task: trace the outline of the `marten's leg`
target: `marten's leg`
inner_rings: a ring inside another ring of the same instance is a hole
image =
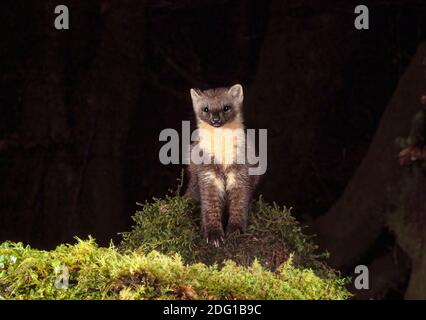
[[[226,189],[228,200],[228,204],[229,216],[226,230],[227,234],[235,232],[243,232],[246,230],[248,214],[251,199],[252,189],[250,177],[246,170],[231,170],[226,176]]]
[[[223,242],[224,232],[222,222],[222,216],[225,203],[225,186],[223,177],[214,171],[207,170],[199,174],[199,182],[201,206],[202,222],[204,235],[208,243],[213,243],[217,248],[222,240]]]

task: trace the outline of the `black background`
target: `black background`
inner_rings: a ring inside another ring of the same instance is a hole
[[[94,1],[2,1],[0,13],[1,34],[0,59],[0,240],[22,241],[38,248],[53,248],[59,243],[72,241],[73,237],[92,235],[104,245],[119,232],[129,230],[136,202],[163,195],[175,185],[182,166],[162,166],[158,159],[160,130],[167,128],[180,129],[182,120],[193,120],[189,91],[191,87],[204,88],[242,83],[245,90],[245,117],[248,128],[268,128],[268,171],[258,191],[266,200],[293,207],[295,216],[305,223],[325,213],[341,194],[366,152],[382,115],[399,80],[419,45],[426,37],[426,6],[420,1],[370,1],[370,30],[361,31],[354,29],[354,1],[229,1],[225,0],[177,1]],[[54,7],[64,3],[70,8],[70,30],[58,31],[54,29]]]

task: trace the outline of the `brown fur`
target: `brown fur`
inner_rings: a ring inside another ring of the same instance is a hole
[[[214,159],[219,157],[215,148],[209,147],[209,141],[203,141],[201,137],[200,142],[192,143],[192,149],[198,144],[203,152],[207,152],[212,160],[212,164],[195,164],[191,162],[188,168],[190,180],[187,193],[191,198],[200,203],[202,218],[202,227],[206,240],[218,246],[219,240],[223,240],[225,233],[244,232],[247,225],[247,217],[252,194],[259,177],[248,175],[249,164],[237,164],[234,158],[228,163],[213,163]],[[191,93],[194,110],[199,128],[206,130],[213,134],[219,130],[226,129],[231,130],[244,129],[242,113],[243,94],[241,85],[236,85],[230,88],[222,88],[207,90],[203,92],[197,89],[191,89]],[[235,153],[238,146],[236,140],[233,140],[233,145],[221,146],[221,151],[230,155]],[[224,111],[225,105],[230,110]]]

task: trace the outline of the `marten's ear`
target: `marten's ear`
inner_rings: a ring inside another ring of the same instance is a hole
[[[234,85],[228,89],[228,93],[232,96],[232,98],[236,100],[237,103],[242,103],[244,98],[242,86],[240,84],[236,84]]]
[[[201,91],[198,89],[191,88],[190,91],[191,97],[194,104],[201,96]]]

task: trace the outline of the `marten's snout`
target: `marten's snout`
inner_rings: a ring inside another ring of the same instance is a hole
[[[216,127],[222,126],[221,125],[222,123],[221,118],[219,114],[220,113],[215,113],[217,114],[212,114],[211,119],[211,124]]]

